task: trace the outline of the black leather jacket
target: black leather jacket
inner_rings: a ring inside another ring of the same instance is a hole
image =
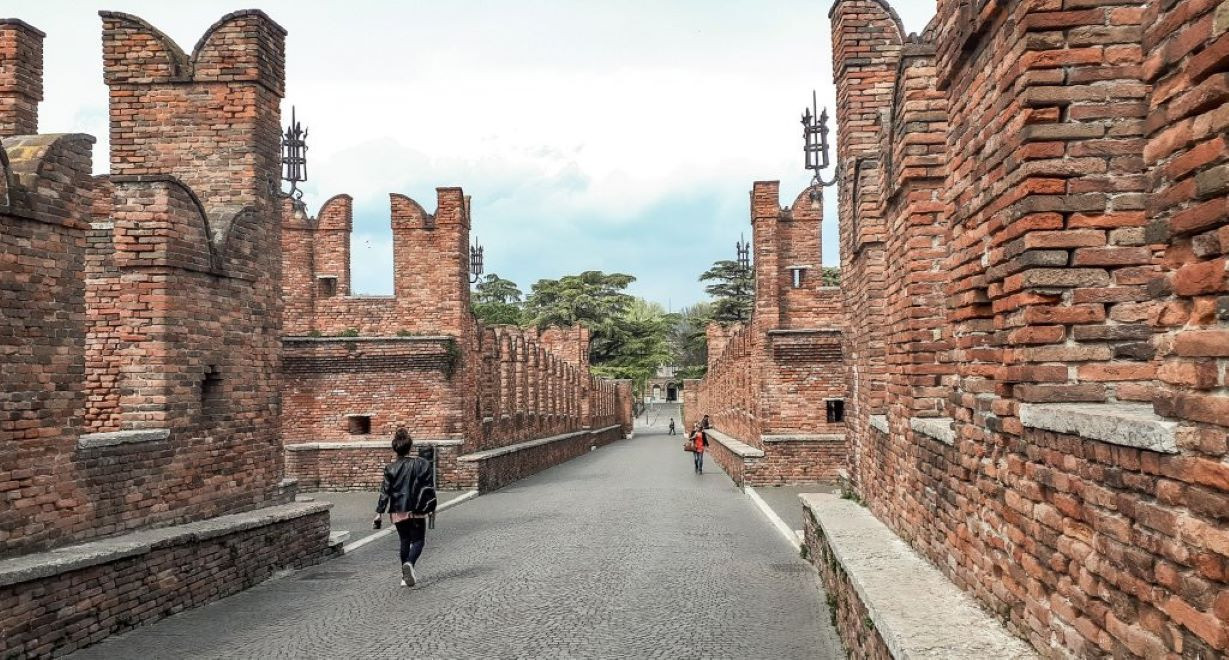
[[[407,456],[398,459],[386,466],[376,510],[378,514],[410,511],[413,499],[423,487],[432,486],[431,463],[421,458]]]

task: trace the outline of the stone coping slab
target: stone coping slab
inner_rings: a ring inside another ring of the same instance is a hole
[[[300,336],[289,336],[283,337],[283,342],[324,343],[345,341],[347,342],[437,342],[454,340],[454,338],[446,335],[434,336],[427,336],[324,336],[320,337]]]
[[[458,457],[457,461],[468,462],[478,462],[544,445],[562,441],[584,435],[594,435],[621,428],[618,424],[598,429],[588,429],[532,440],[497,448],[466,454]]]
[[[168,439],[171,433],[170,429],[142,429],[138,430],[131,430],[85,434],[78,437],[77,443],[78,449],[92,449],[104,447],[164,440]]]
[[[1030,659],[1039,657],[1026,642],[1010,634],[997,619],[982,609],[973,598],[961,590],[860,504],[834,494],[813,493],[799,495],[804,508],[814,516],[828,544],[873,621],[874,628],[895,658],[971,659]]]
[[[1019,408],[1020,421],[1026,427],[1079,436],[1118,445],[1164,453],[1178,453],[1176,437],[1177,422],[1170,421],[1156,414],[1151,405],[1139,403],[1060,403],[1046,404],[1020,403]]]
[[[948,445],[955,445],[955,431],[953,427],[954,419],[945,417],[915,417],[910,419],[910,428],[916,432],[926,435]]]
[[[873,428],[878,430],[886,434],[890,432],[886,415],[869,415],[869,425]]]
[[[0,587],[44,578],[148,553],[157,549],[207,540],[327,511],[331,508],[332,504],[315,502],[296,502],[174,526],[142,530],[118,536],[0,561]]]
[[[845,434],[768,434],[761,436],[761,441],[765,443],[785,443],[789,442],[812,443],[840,443],[845,441]]]
[[[724,433],[710,428],[705,431],[706,436],[711,438],[733,453],[743,458],[757,458],[765,456],[765,452]]]
[[[360,449],[386,449],[391,452],[391,440],[380,440],[376,441],[331,442],[299,443],[284,446],[286,451],[333,450]],[[464,444],[464,439],[454,438],[413,438],[414,445],[451,446],[460,446]]]
[[[765,333],[769,336],[780,336],[801,335],[826,333],[842,333],[842,329],[835,327],[824,327],[820,328],[792,329],[779,329],[769,330]]]

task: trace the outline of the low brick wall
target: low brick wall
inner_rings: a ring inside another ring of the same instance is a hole
[[[470,463],[476,467],[477,487],[480,492],[491,491],[589,452],[591,447],[610,444],[624,437],[622,426],[615,425],[599,429],[576,432],[463,456],[459,460],[460,464]]]
[[[286,446],[286,475],[297,480],[301,490],[321,491],[375,490],[380,487],[385,466],[395,458],[388,441],[370,442],[309,443]],[[419,446],[429,444],[437,447],[438,487],[450,489],[476,488],[477,478],[471,466],[457,463],[461,448],[459,440],[417,440],[412,455],[416,455]]]
[[[776,486],[802,484],[834,480],[844,466],[847,454],[844,435],[802,436],[797,437],[767,436],[762,437],[765,456],[756,460],[754,467],[747,475],[747,484],[754,486]]]
[[[777,486],[803,484],[836,479],[844,464],[846,455],[844,435],[818,436],[764,436],[763,448],[755,447],[726,434],[727,442],[711,435],[708,446],[709,460],[716,461],[738,486]]]
[[[706,461],[713,461],[719,464],[736,485],[743,486],[745,477],[746,460],[719,442],[710,442],[706,450]]]
[[[329,546],[329,505],[297,503],[173,527],[142,531],[115,538],[0,561],[0,657],[47,657],[64,654],[97,642],[109,636],[233,594],[264,581],[280,570],[314,565],[339,550]]]

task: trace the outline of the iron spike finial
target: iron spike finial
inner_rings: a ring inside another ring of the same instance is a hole
[[[290,122],[282,139],[282,179],[290,183],[290,189],[288,193],[297,203],[301,203],[303,191],[298,188],[298,184],[307,180],[306,140],[308,133],[301,125],[297,118],[296,108],[292,105],[292,114]]]
[[[819,109],[817,98],[817,92],[813,89],[812,107],[805,110],[803,117],[804,154],[805,168],[813,173],[811,184],[812,188],[828,187],[835,184],[839,178],[839,168],[831,180],[825,180],[822,176],[822,172],[831,166],[828,136],[829,132],[827,108]],[[813,189],[811,193],[813,203],[818,199],[818,190]]]

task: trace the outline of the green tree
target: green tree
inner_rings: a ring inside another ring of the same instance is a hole
[[[680,369],[681,378],[703,377],[693,375],[707,370],[707,324],[713,320],[714,304],[709,302],[703,302],[685,308],[678,313],[669,330],[668,338],[672,355],[672,363]]]
[[[569,275],[556,280],[541,280],[535,284],[525,303],[526,314],[537,327],[584,325],[591,331],[590,360],[595,374],[607,377],[632,379],[640,388],[658,367],[671,361],[672,353],[668,336],[677,316],[668,314],[660,305],[642,300],[626,293],[626,289],[636,278],[625,274],[588,271],[577,275]]]
[[[524,307],[528,320],[537,327],[585,325],[591,330],[590,358],[593,365],[609,361],[619,350],[615,339],[618,322],[635,298],[624,291],[636,279],[632,276],[618,273],[609,274],[598,271],[588,271],[577,275],[565,276],[557,280],[541,280],[534,285]]]
[[[829,267],[822,267],[821,274],[821,279],[823,286],[840,286],[841,280],[841,271],[839,267],[827,266]]]
[[[516,283],[502,278],[493,273],[485,276],[475,285],[473,300],[477,303],[494,303],[515,304],[519,305],[522,301],[522,293]]]
[[[522,293],[515,282],[501,278],[496,274],[488,274],[476,284],[471,300],[471,307],[476,317],[488,326],[499,325],[523,325],[525,321],[525,314],[522,308]]]
[[[714,263],[710,269],[700,276],[700,282],[713,282],[704,289],[713,299],[713,320],[726,323],[746,321],[750,319],[754,303],[755,282],[753,269],[741,266],[737,261],[722,260]]]

